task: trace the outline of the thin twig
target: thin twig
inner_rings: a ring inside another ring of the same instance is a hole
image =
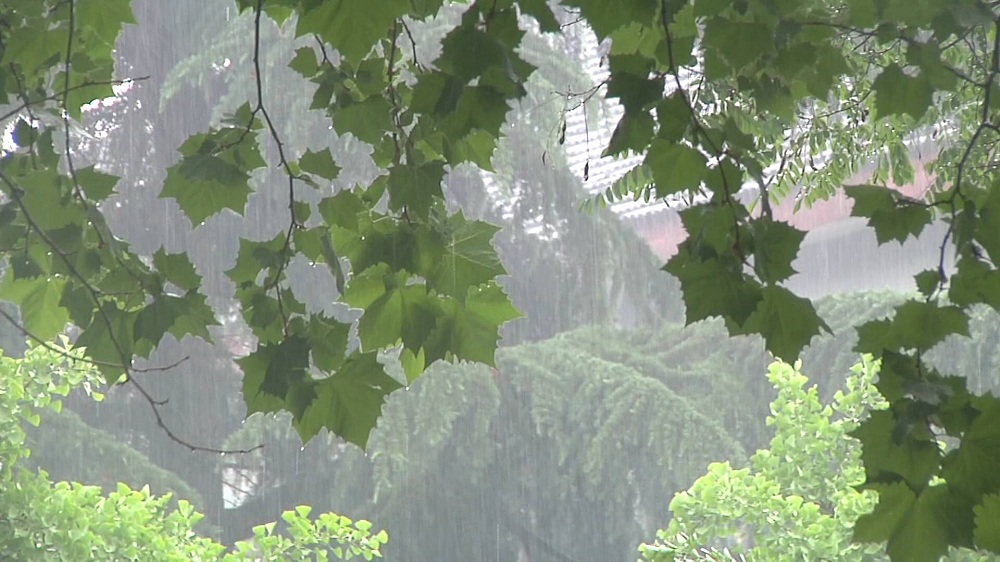
[[[22,103],[0,116],[0,122],[16,115],[20,112],[49,101],[57,101],[64,98],[67,93],[87,88],[101,86],[119,86],[127,83],[143,81],[149,79],[149,75],[140,77],[101,81],[87,81],[83,83],[65,88],[58,92],[51,95],[35,99],[29,100],[22,97]]]

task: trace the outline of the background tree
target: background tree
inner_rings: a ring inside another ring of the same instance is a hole
[[[6,259],[0,296],[21,306],[20,326],[36,340],[48,341],[72,323],[80,344],[110,382],[126,380],[175,440],[197,449],[163,422],[159,400],[142,384],[145,362],[165,337],[211,339],[209,328],[236,309],[257,344],[240,362],[243,397],[250,412],[287,411],[304,441],[324,428],[364,447],[388,393],[407,385],[437,359],[492,362],[500,325],[517,316],[495,279],[506,272],[490,244],[496,228],[447,209],[442,186],[448,172],[465,163],[491,170],[493,152],[511,102],[524,98],[534,65],[522,55],[522,18],[529,15],[545,34],[561,30],[550,5],[537,1],[472,2],[445,29],[439,55],[426,63],[419,61],[409,25],[440,13],[442,3],[384,2],[359,10],[343,2],[238,1],[253,23],[245,59],[254,82],[241,104],[180,144],[181,159],[166,165],[160,197],[174,200],[195,231],[221,214],[247,212],[252,191],[284,203],[280,232],[258,237],[236,230],[235,265],[225,270],[236,308],[208,298],[202,276],[185,251],[149,248],[116,237],[102,209],[111,206],[117,179],[87,156],[83,139],[101,135],[80,125],[83,105],[112,96],[116,82],[114,48],[120,29],[134,17],[129,2],[8,1],[0,9],[0,84],[13,106],[2,115],[7,138],[0,174],[0,248]],[[921,295],[906,299],[888,316],[859,326],[857,349],[882,357],[880,389],[891,407],[873,414],[856,432],[865,447],[866,486],[879,492],[881,501],[854,538],[886,543],[895,559],[912,553],[932,561],[953,546],[997,547],[1000,525],[992,420],[999,403],[930,368],[924,355],[951,335],[967,335],[974,305],[997,307],[997,190],[993,176],[997,128],[992,100],[998,68],[997,6],[980,0],[897,2],[716,2],[709,0],[566,0],[609,48],[606,94],[621,101],[625,113],[605,152],[646,154],[628,183],[610,190],[605,199],[629,195],[686,204],[681,216],[689,237],[664,268],[680,280],[688,323],[721,316],[730,335],[761,334],[769,352],[790,362],[827,326],[811,303],[785,287],[804,234],[775,217],[772,204],[792,195],[805,204],[832,193],[858,164],[876,156],[897,179],[911,173],[904,149],[907,136],[928,133],[938,144],[933,189],[918,201],[885,187],[885,174],[847,190],[857,215],[867,217],[881,242],[906,240],[939,217],[946,223],[938,266],[915,277]],[[329,144],[308,149],[290,144],[281,123],[297,121],[299,104],[282,115],[271,98],[262,48],[273,19],[278,33],[310,37],[289,56],[292,71],[317,85],[309,105],[325,113],[334,132],[358,141],[372,171],[348,190],[335,183],[340,170]],[[295,264],[326,269],[330,299],[343,304],[324,311],[309,308],[289,274]],[[397,350],[403,376],[390,377],[378,357]],[[944,434],[959,443],[947,452],[937,444]]]

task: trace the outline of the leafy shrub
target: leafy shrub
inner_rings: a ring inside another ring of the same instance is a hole
[[[95,368],[83,360],[81,350],[70,348],[65,338],[60,344],[29,349],[22,360],[0,356],[0,560],[43,561],[116,560],[178,562],[218,560],[224,562],[321,560],[381,557],[380,548],[387,540],[386,531],[372,532],[371,524],[328,513],[310,520],[310,508],[304,505],[283,514],[289,537],[275,534],[275,523],[254,527],[252,540],[238,542],[230,553],[224,545],[196,534],[193,527],[202,517],[185,499],[172,506],[170,494],[152,497],[147,486],[136,491],[123,484],[106,496],[100,487],[64,482],[52,483],[44,471],[32,472],[16,462],[31,454],[25,445],[24,421],[37,426],[43,409],[61,410],[60,396],[66,396],[73,388],[82,387],[99,399],[100,395],[91,390],[98,380]]]

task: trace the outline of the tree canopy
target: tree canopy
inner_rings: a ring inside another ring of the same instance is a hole
[[[938,220],[946,224],[936,266],[915,276],[918,292],[886,316],[857,326],[857,350],[882,359],[878,388],[889,404],[858,426],[866,488],[878,492],[879,504],[858,522],[855,540],[887,543],[894,559],[936,560],[954,545],[1000,550],[1000,457],[996,436],[1000,400],[968,391],[963,378],[930,368],[924,355],[951,335],[969,335],[969,316],[976,305],[1000,308],[1000,187],[993,173],[1000,130],[995,97],[1000,66],[1000,7],[984,0],[565,0],[560,9],[542,0],[488,0],[460,4],[432,57],[418,49],[413,28],[444,10],[444,0],[359,3],[342,0],[237,0],[251,23],[247,45],[252,87],[207,129],[184,140],[166,171],[158,197],[174,201],[196,231],[227,213],[244,214],[251,193],[265,191],[285,201],[282,232],[270,238],[239,237],[235,264],[224,273],[233,288],[231,309],[207,293],[189,255],[164,246],[142,253],[114,233],[110,208],[130,203],[118,190],[118,178],[88,159],[82,147],[89,134],[84,109],[143,79],[142,70],[116,66],[116,37],[134,20],[129,0],[9,0],[0,7],[0,88],[5,93],[0,168],[0,250],[5,262],[0,297],[19,305],[20,317],[0,312],[37,342],[48,342],[72,325],[76,342],[109,383],[129,383],[145,397],[165,431],[157,401],[143,386],[145,373],[170,366],[147,360],[166,337],[210,337],[221,316],[236,309],[257,344],[240,362],[247,413],[286,411],[303,441],[324,429],[364,447],[388,394],[412,382],[437,360],[493,363],[500,325],[519,316],[497,280],[506,273],[492,242],[499,228],[446,206],[443,183],[462,164],[489,170],[510,105],[529,94],[525,86],[535,67],[522,54],[526,27],[557,36],[568,25],[588,26],[607,47],[608,79],[592,92],[618,101],[625,111],[604,154],[642,154],[642,161],[592,204],[642,197],[678,206],[688,238],[663,268],[680,282],[688,324],[720,316],[731,335],[760,334],[772,355],[790,362],[828,325],[810,302],[785,287],[805,233],[774,216],[774,205],[790,198],[805,206],[843,189],[883,243],[902,242]],[[298,39],[286,56],[309,105],[331,133],[365,147],[372,173],[344,184],[334,151],[291,143],[273,100],[261,42],[270,25]],[[305,305],[288,274],[299,263],[326,268],[328,301],[342,305],[317,311]],[[913,177],[910,151],[921,142],[933,147],[931,188],[917,199],[888,187]],[[872,161],[876,171],[857,185],[841,187]],[[386,354],[403,367],[399,378],[385,371]]]

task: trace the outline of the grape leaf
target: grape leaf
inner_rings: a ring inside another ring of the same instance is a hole
[[[298,21],[296,29],[299,36],[314,33],[332,46],[351,61],[357,61],[370,52],[376,43],[388,35],[394,21],[407,13],[410,5],[409,0],[384,0],[370,4],[349,0],[327,0],[322,2],[311,2],[312,6],[304,9]]]
[[[693,148],[682,144],[673,143],[660,139],[654,139],[651,143],[644,163],[650,167],[654,177],[657,197],[665,197],[686,190],[693,190],[699,187],[708,170],[705,156]]]
[[[929,486],[917,495],[903,483],[873,486],[879,492],[879,501],[872,513],[860,516],[855,525],[854,540],[860,542],[873,542],[888,541],[887,550],[892,560],[904,560],[910,562],[937,562],[948,550],[949,544],[969,544],[971,537],[966,537],[963,528],[971,530],[971,514],[960,508],[950,496],[946,485]]]
[[[832,333],[824,321],[820,318],[809,300],[796,295],[784,287],[770,285],[761,290],[761,298],[754,313],[750,316],[743,328],[744,333],[759,333],[764,338],[766,347],[774,356],[791,363],[797,359],[801,351],[822,329]]]
[[[846,194],[855,201],[851,215],[869,218],[868,224],[875,229],[877,241],[880,245],[894,239],[901,243],[910,236],[917,237],[932,220],[932,214],[927,207],[917,202],[907,202],[897,203],[898,194],[886,187],[866,185],[844,187]]]
[[[761,290],[754,280],[746,278],[741,272],[739,262],[725,261],[721,259],[697,260],[691,257],[688,250],[683,244],[680,252],[670,259],[663,269],[677,278],[680,282],[686,308],[686,324],[691,324],[700,320],[715,316],[728,318],[741,327],[754,312],[762,298]]]
[[[8,270],[0,286],[0,299],[9,301],[19,306],[21,314],[21,321],[25,329],[41,340],[47,341],[63,331],[70,320],[68,311],[60,305],[67,280],[60,278],[45,279],[41,278],[15,278],[13,270]]]
[[[421,165],[405,164],[393,166],[389,175],[387,187],[390,197],[390,207],[395,210],[406,208],[420,218],[426,218],[431,207],[436,200],[443,200],[442,183],[445,173],[443,161],[432,161]]]
[[[1000,495],[992,494],[983,498],[982,502],[974,508],[975,519],[974,542],[978,548],[986,549],[995,553],[1000,553]]]
[[[308,173],[316,175],[328,180],[333,180],[339,175],[340,168],[335,162],[329,149],[316,152],[308,150],[299,158],[299,165],[302,170]]]
[[[850,435],[862,443],[862,456],[868,483],[893,482],[903,479],[914,489],[922,489],[939,468],[941,453],[936,442],[924,439],[917,439],[911,434],[907,434],[897,443],[893,438],[897,425],[897,421],[891,410],[878,410],[871,413],[869,418],[863,422]]]
[[[765,283],[776,283],[784,280],[796,273],[791,264],[797,255],[805,233],[784,222],[761,219],[752,222],[754,269]]]
[[[168,281],[184,291],[198,289],[201,284],[201,276],[197,273],[187,253],[173,254],[168,254],[162,246],[153,256],[153,263],[156,268]]]
[[[422,260],[430,260],[420,271],[427,279],[429,286],[439,292],[461,299],[468,293],[469,289],[490,281],[507,273],[491,241],[500,228],[482,221],[468,221],[460,211],[434,226],[441,239],[433,237],[434,245],[441,247],[428,248],[426,243],[420,245],[421,252],[428,255],[422,256]],[[420,241],[426,241],[429,237],[422,237]]]
[[[457,299],[447,298],[442,299],[443,316],[439,319],[435,328],[427,337],[428,342],[425,347],[426,359],[428,363],[438,359],[445,359],[450,355],[466,360],[479,362],[495,367],[494,356],[499,335],[499,328],[506,322],[520,316],[501,287],[491,282],[478,287],[470,287],[464,299],[464,306]]]
[[[972,406],[979,412],[962,436],[960,446],[950,451],[942,462],[942,471],[941,476],[947,480],[951,488],[970,497],[979,497],[986,494],[994,494],[1000,492],[1000,400],[991,396],[980,396],[972,398]]]
[[[160,198],[174,198],[193,226],[198,226],[207,218],[227,208],[242,214],[251,191],[249,172],[266,165],[260,154],[255,132],[260,128],[260,123],[255,117],[239,126],[223,127],[206,133],[193,135],[179,147],[183,158],[178,163],[168,168]],[[247,105],[237,112],[235,119],[246,117]]]
[[[119,177],[98,171],[93,165],[76,171],[76,178],[79,185],[89,199],[98,202],[102,201],[114,193],[114,188],[119,181]]]
[[[144,341],[147,345],[139,350],[138,354],[145,356],[158,344],[164,335],[168,332],[179,340],[188,334],[197,336],[206,341],[211,341],[211,336],[207,328],[211,325],[219,325],[212,310],[205,302],[205,296],[192,292],[184,296],[162,295],[139,311],[135,321],[134,336],[137,344]]]
[[[578,7],[582,16],[591,26],[599,39],[603,39],[619,28],[634,22],[649,25],[653,23],[659,3],[654,0],[623,0],[612,2],[604,0],[567,0],[566,5]]]
[[[878,116],[883,118],[893,115],[909,115],[915,119],[919,119],[924,115],[931,104],[933,90],[927,78],[923,73],[913,76],[904,73],[902,67],[895,63],[891,63],[883,69],[873,82],[873,89],[875,93],[875,106]]]
[[[316,381],[314,388],[315,397],[304,410],[303,414],[293,422],[303,442],[307,441],[318,433],[320,429],[325,428],[362,448],[366,447],[370,433],[375,427],[387,395],[403,386],[387,374],[377,360],[377,352],[353,353],[334,374],[327,378]]]

